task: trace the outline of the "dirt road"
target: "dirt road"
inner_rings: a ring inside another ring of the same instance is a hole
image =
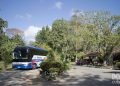
[[[95,68],[89,67],[77,66],[73,65],[71,69],[72,70],[67,71],[65,75],[64,73],[64,76],[62,76],[55,81],[51,82],[52,81],[48,81],[42,80],[42,79],[33,84],[35,86],[120,86],[120,83],[113,80],[112,78],[112,74],[120,74],[120,71],[119,70],[105,69]]]
[[[54,81],[47,81],[42,78],[40,78],[39,71],[39,69],[33,70],[16,70],[3,73],[0,74],[0,86],[119,86],[120,84],[120,83],[115,84],[117,83],[114,82],[113,84],[112,74],[120,74],[120,71],[118,70],[105,69],[95,68],[88,67],[78,66],[73,65],[71,69],[66,72],[63,76],[61,76]]]
[[[39,76],[39,69],[35,69],[37,70],[17,70],[5,71],[7,72],[0,73],[0,86],[27,86],[32,84],[32,80],[38,78]]]

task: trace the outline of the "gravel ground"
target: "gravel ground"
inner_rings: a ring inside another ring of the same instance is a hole
[[[115,82],[113,84],[112,75],[113,74],[120,74],[120,71],[118,70],[105,69],[95,68],[89,67],[77,66],[73,65],[71,69],[72,70],[67,71],[64,75],[60,77],[55,81],[46,81],[41,79],[39,80],[35,83],[35,80],[32,86],[120,86],[120,84]]]
[[[0,86],[120,86],[120,84],[118,83],[113,82],[112,78],[112,74],[120,74],[120,71],[118,70],[105,69],[95,68],[79,66],[73,65],[71,69],[66,72],[61,76],[56,79],[58,80],[52,81],[47,81],[40,77],[39,73],[39,69],[33,70],[16,70],[10,71],[3,73],[0,74]]]
[[[39,69],[35,69],[37,70],[17,70],[7,71],[3,73],[0,73],[0,86],[28,86],[32,84],[32,80],[38,78],[40,76],[39,73]]]

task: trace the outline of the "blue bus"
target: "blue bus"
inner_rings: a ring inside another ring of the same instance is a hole
[[[12,68],[17,69],[32,69],[30,68],[34,69],[38,67],[40,67],[40,63],[44,60],[47,59],[47,55],[48,51],[41,48],[29,46],[24,46],[22,47],[18,47],[14,48],[13,53],[13,55]]]

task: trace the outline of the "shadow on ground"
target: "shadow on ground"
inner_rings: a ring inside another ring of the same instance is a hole
[[[103,72],[105,73],[109,73],[113,74],[116,73],[120,74],[120,71],[111,71],[107,72]]]
[[[21,74],[24,70],[20,71],[14,71],[2,73],[0,75],[0,86],[120,86],[118,85],[114,85],[112,84],[112,80],[108,78],[100,78],[102,77],[98,74],[94,75],[96,74],[92,74],[88,72],[89,73],[83,73],[83,75],[68,75],[70,74],[66,72],[66,73],[61,76],[60,75],[58,79],[57,77],[57,80],[52,81],[48,81],[44,79],[41,77],[40,77],[36,79],[31,79],[29,80],[28,78],[28,80],[24,78],[21,78],[22,75]],[[106,73],[111,73],[111,71],[109,72],[103,72]]]
[[[21,86],[26,83],[25,78],[26,77],[28,76],[24,76],[24,78],[22,73],[25,71],[28,71],[26,70],[11,70],[13,71],[8,71],[0,73],[0,86],[16,86],[20,85]]]
[[[77,76],[73,76],[65,75],[59,78],[61,79],[54,81],[47,81],[41,78],[40,79],[32,80],[32,86],[114,86],[112,84],[112,80],[108,79],[104,79],[104,80],[99,77],[101,76],[97,75],[86,74],[85,76],[84,74],[84,77]]]

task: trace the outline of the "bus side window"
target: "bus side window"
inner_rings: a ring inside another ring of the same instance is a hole
[[[39,56],[36,56],[36,60],[38,57]]]
[[[27,53],[29,53],[29,48],[27,48]]]

